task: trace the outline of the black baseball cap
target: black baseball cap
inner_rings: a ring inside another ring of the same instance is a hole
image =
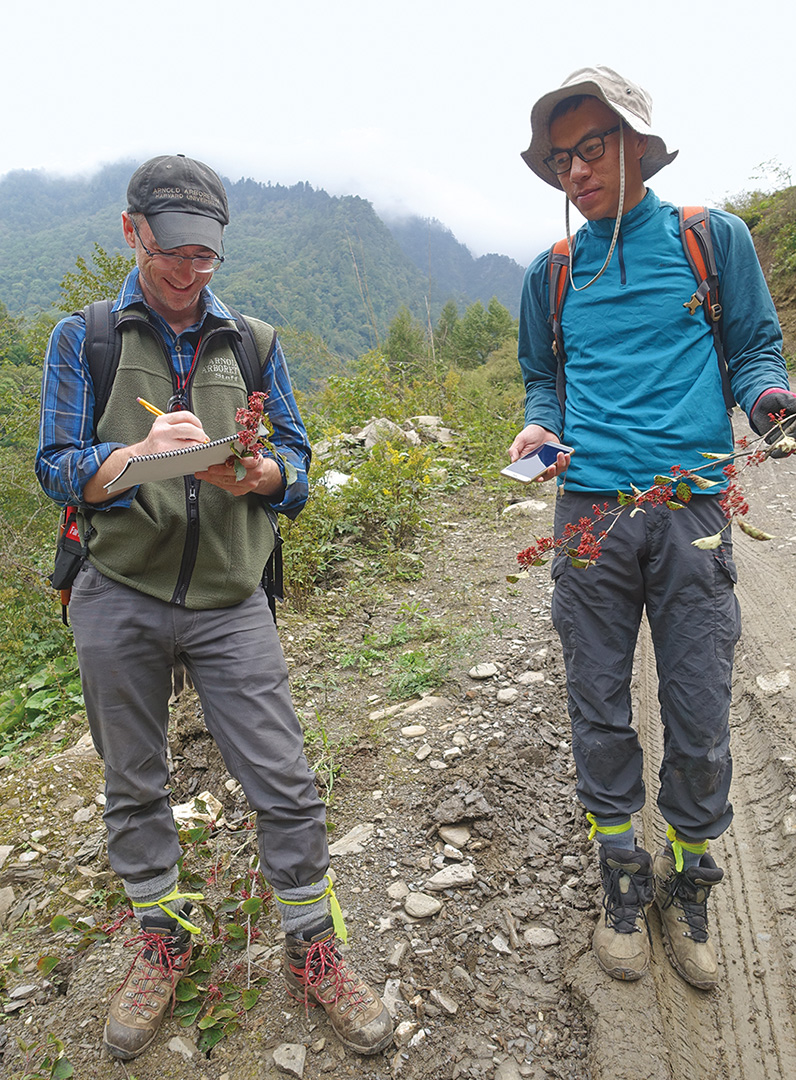
[[[140,166],[132,176],[127,189],[128,213],[143,213],[159,247],[164,250],[190,245],[204,246],[220,255],[224,227],[229,221],[227,196],[219,176],[206,164],[182,155],[163,155],[151,159]]]

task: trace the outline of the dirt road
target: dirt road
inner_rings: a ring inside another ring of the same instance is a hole
[[[507,585],[516,551],[550,530],[552,495],[540,492],[530,517],[502,515],[517,490],[509,485],[495,496],[464,489],[441,505],[429,542],[417,550],[426,566],[422,579],[362,591],[360,599],[332,592],[311,620],[286,610],[281,623],[299,710],[308,720],[321,715],[330,740],[346,735],[331,813],[334,841],[366,825],[359,845],[333,858],[357,967],[385,994],[402,1033],[396,1046],[374,1059],[360,1060],[336,1045],[325,1021],[284,998],[279,976],[280,944],[272,916],[252,956],[254,973],[271,977],[268,987],[240,1030],[221,1041],[208,1058],[195,1050],[198,1032],[167,1021],[153,1048],[125,1070],[99,1050],[105,1009],[130,960],[120,944],[127,931],[80,954],[70,953],[69,936],[48,929],[54,914],[103,916],[96,904],[110,884],[98,813],[90,811],[101,784],[100,764],[87,758],[54,758],[45,739],[32,760],[0,771],[3,842],[13,849],[0,873],[0,887],[14,888],[15,905],[0,939],[0,959],[19,955],[21,975],[6,970],[7,994],[26,987],[0,1030],[0,1077],[20,1076],[22,1059],[17,1040],[42,1046],[49,1032],[61,1038],[79,1080],[277,1080],[280,1045],[301,1047],[303,1079],[452,1080],[793,1080],[796,1075],[796,735],[796,673],[791,669],[796,568],[796,465],[784,460],[760,468],[748,483],[753,523],[777,536],[767,544],[735,537],[745,629],[737,653],[733,725],[735,822],[711,850],[727,877],[711,898],[711,928],[719,945],[722,983],[712,995],[693,990],[673,971],[665,956],[653,911],[653,970],[640,983],[618,984],[599,971],[589,945],[600,896],[596,860],[574,789],[562,662],[549,617],[550,581],[546,567],[521,584]],[[450,642],[451,672],[434,697],[386,712],[383,665],[343,667],[339,659],[410,620]],[[189,695],[175,715],[171,739],[177,803],[206,788],[217,794],[230,818],[243,810]],[[661,841],[653,803],[660,746],[654,665],[648,635],[641,634],[633,699],[645,747],[649,801],[640,824],[648,848]],[[232,877],[253,852],[237,832],[220,830],[215,843]],[[44,953],[63,957],[61,994],[37,975],[36,960]],[[419,918],[407,912],[407,897],[423,893],[441,902],[438,912]],[[436,891],[431,880],[439,870],[459,866],[465,876]],[[465,829],[465,838],[445,848],[444,826]],[[482,679],[469,674],[477,663],[494,665]]]

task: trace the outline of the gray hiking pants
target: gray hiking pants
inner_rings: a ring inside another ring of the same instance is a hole
[[[161,601],[110,580],[87,563],[77,577],[69,606],[93,742],[104,761],[109,860],[114,871],[129,882],[143,882],[172,870],[182,853],[169,803],[167,741],[172,664],[179,659],[186,665],[201,700],[206,727],[216,741],[230,774],[239,781],[252,808],[257,811],[257,829],[263,873],[276,892],[319,882],[329,866],[324,810],[303,752],[303,735],[290,698],[286,666],[266,596],[261,589],[242,603],[229,608],[195,611]]]
[[[600,818],[631,814],[643,807],[642,751],[632,721],[630,687],[633,659],[642,612],[645,608],[655,648],[664,748],[658,804],[663,818],[686,839],[716,838],[729,826],[733,810],[728,800],[731,775],[729,716],[734,647],[740,633],[740,613],[734,590],[736,574],[728,528],[720,548],[705,551],[692,546],[693,539],[717,533],[726,522],[716,496],[694,496],[687,509],[677,511],[651,506],[632,517],[626,509],[604,541],[595,565],[575,569],[564,554],[554,557],[552,618],[563,645],[578,795],[585,808]],[[567,522],[592,516],[592,504],[615,506],[618,500],[590,494],[566,493],[556,501],[555,534],[560,537]]]

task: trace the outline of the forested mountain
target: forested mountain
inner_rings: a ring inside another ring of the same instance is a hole
[[[286,187],[243,179],[227,185],[232,220],[226,234],[227,260],[215,280],[220,296],[229,303],[283,327],[320,336],[339,354],[352,357],[379,343],[402,304],[425,323],[427,298],[433,318],[450,298],[463,306],[480,298],[485,304],[494,296],[516,315],[523,270],[506,256],[490,255],[475,259],[442,224],[414,218],[387,227],[368,201],[355,196],[333,197],[304,183]],[[90,260],[96,242],[108,252],[123,251],[119,214],[125,203],[126,184],[136,164],[125,162],[107,166],[90,178],[57,178],[35,171],[13,172],[0,179],[0,299],[12,314],[33,314],[59,301],[59,284],[79,256]]]
[[[495,296],[516,318],[519,311],[519,300],[524,268],[506,255],[489,254],[474,258],[467,247],[456,239],[452,232],[440,221],[414,216],[395,220],[387,220],[387,225],[404,252],[426,277],[426,287],[431,303],[435,304],[452,299],[461,306],[480,299],[485,305]]]

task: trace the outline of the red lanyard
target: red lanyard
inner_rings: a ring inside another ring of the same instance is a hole
[[[183,411],[187,409],[186,401],[187,395],[187,389],[193,375],[197,362],[203,335],[200,336],[195,349],[191,366],[184,380],[180,381],[180,375],[177,376],[177,388],[175,392],[169,400],[167,406],[167,412]]]

